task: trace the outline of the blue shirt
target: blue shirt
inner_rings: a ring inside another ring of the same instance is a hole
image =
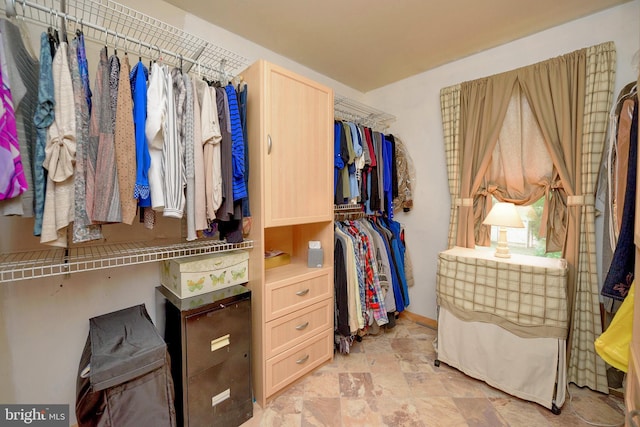
[[[134,188],[134,198],[138,199],[138,205],[141,207],[152,207],[149,187],[148,172],[150,165],[150,156],[146,140],[145,131],[147,108],[147,88],[148,70],[140,60],[133,68],[130,74],[130,81],[132,90],[133,106],[133,118],[135,130],[136,154],[136,182]]]

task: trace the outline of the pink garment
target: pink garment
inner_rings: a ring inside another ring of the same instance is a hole
[[[2,75],[5,70],[0,69],[0,96],[2,100],[0,121],[0,200],[4,200],[13,198],[23,193],[28,187],[25,176],[21,159],[12,98],[6,75]]]

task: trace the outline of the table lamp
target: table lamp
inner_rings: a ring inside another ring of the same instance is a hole
[[[520,228],[524,228],[524,225],[513,203],[503,202],[497,202],[493,207],[483,222],[482,224],[499,226],[499,233],[498,242],[495,254],[496,257],[505,258],[511,258],[507,242],[507,232],[506,227]]]

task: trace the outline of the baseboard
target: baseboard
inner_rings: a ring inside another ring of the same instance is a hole
[[[433,329],[437,329],[437,321],[433,319],[410,312],[406,310],[400,313],[399,317],[403,317],[408,319],[416,323],[429,327]]]

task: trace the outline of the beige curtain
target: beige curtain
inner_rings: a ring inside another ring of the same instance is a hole
[[[463,204],[460,208],[458,225],[457,246],[474,248],[476,243],[486,245],[486,236],[481,231],[481,224],[488,211],[487,200],[485,174],[491,161],[493,151],[516,83],[515,74],[511,73],[502,74],[461,84],[460,132],[461,150],[461,187],[460,192],[463,199],[473,199],[473,205]],[[479,191],[483,185],[483,191]]]
[[[595,353],[594,341],[602,332],[602,328],[599,307],[599,291],[596,264],[595,223],[595,214],[594,195],[597,187],[598,171],[606,139],[609,112],[613,101],[616,61],[615,43],[612,42],[586,48],[586,88],[583,126],[581,146],[582,156],[576,161],[581,163],[580,194],[573,200],[569,200],[570,209],[580,211],[580,221],[577,249],[575,305],[572,327],[570,333],[570,350],[568,372],[568,380],[580,386],[587,386],[592,389],[608,393],[605,362]]]
[[[452,248],[456,243],[458,210],[463,201],[460,198],[460,172],[459,163],[460,155],[459,132],[460,108],[460,84],[441,89],[440,96],[445,150],[447,166],[449,189],[451,198],[450,219],[448,238],[448,248]]]
[[[608,112],[611,104],[615,65],[615,49],[612,42],[577,51],[530,66],[460,85],[460,198],[474,203],[463,203],[458,211],[456,245],[473,248],[476,244],[486,244],[487,234],[480,226],[489,209],[490,194],[496,194],[497,185],[490,166],[511,99],[519,97],[517,88],[521,88],[537,121],[554,168],[550,178],[544,185],[548,200],[545,207],[547,246],[548,251],[561,250],[569,266],[568,291],[571,323],[569,342],[570,380],[603,392],[600,365],[592,344],[600,326],[597,302],[598,289],[595,256],[595,219],[593,198],[598,167],[604,145]],[[575,352],[571,352],[574,345],[578,345]],[[512,184],[505,181],[504,188]]]

